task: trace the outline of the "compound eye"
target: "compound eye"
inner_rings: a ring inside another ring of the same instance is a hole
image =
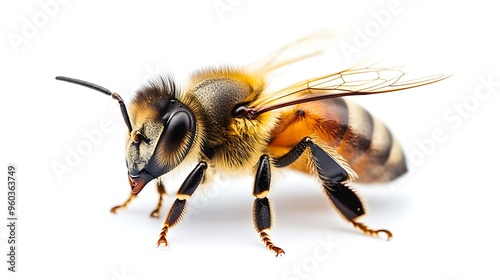
[[[166,150],[171,153],[177,152],[180,147],[185,143],[187,134],[188,134],[192,127],[191,120],[189,116],[186,112],[181,111],[176,113],[169,119],[165,125],[165,130],[162,137],[162,141],[165,145]]]

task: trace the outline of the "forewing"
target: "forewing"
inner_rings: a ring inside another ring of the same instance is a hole
[[[304,81],[278,91],[265,95],[253,102],[250,106],[259,114],[268,111],[288,106],[318,100],[348,96],[374,94],[402,90],[421,86],[437,82],[446,78],[444,75],[437,75],[414,79],[406,79],[407,73],[403,71],[402,67],[395,67],[383,68],[374,64],[366,67],[355,67],[336,73]]]

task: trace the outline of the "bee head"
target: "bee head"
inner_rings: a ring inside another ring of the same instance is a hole
[[[193,145],[196,129],[196,124],[193,112],[178,99],[179,93],[171,78],[160,78],[139,90],[131,103],[130,116],[121,97],[105,88],[82,80],[60,76],[55,79],[84,86],[101,92],[112,97],[119,102],[123,118],[128,129],[128,134],[126,152],[126,161],[130,186],[134,194],[139,193],[148,182],[169,172],[179,165],[187,156]]]
[[[179,94],[172,80],[167,78],[161,78],[140,89],[130,105],[130,112],[132,127],[127,140],[126,159],[129,175],[129,180],[133,193],[139,193],[148,182],[169,172],[179,165],[186,157],[193,145],[196,128],[196,124],[193,112],[178,99]]]

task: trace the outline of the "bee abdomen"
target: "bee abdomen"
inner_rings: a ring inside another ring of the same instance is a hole
[[[348,112],[347,125],[348,129],[343,136],[339,146],[336,149],[343,155],[354,170],[358,173],[359,177],[358,181],[365,182],[380,182],[392,180],[406,173],[407,169],[404,155],[398,142],[387,127],[380,121],[372,116],[364,109],[355,103],[345,100],[346,112]]]
[[[386,126],[357,104],[344,99],[327,99],[320,101],[301,104],[282,112],[278,126],[274,129],[269,147],[276,156],[282,155],[300,142],[306,136],[317,136],[321,138],[331,147],[344,157],[347,162],[359,176],[358,181],[367,183],[388,181],[397,178],[407,171],[404,155],[397,141]],[[290,167],[305,172],[310,172],[305,161],[295,163]]]

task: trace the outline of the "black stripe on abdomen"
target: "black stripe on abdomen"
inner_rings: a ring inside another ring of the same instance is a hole
[[[329,131],[329,134],[332,135],[334,141],[329,144],[334,148],[340,145],[348,131],[349,118],[350,116],[348,106],[345,100],[341,98],[331,99],[323,100],[328,109],[325,112],[329,115],[318,124],[321,129]]]

